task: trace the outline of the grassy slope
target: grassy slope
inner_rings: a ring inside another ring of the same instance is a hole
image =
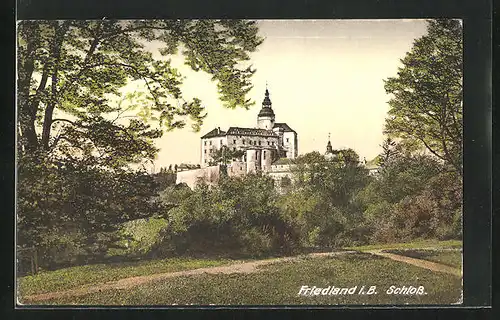
[[[462,248],[462,241],[456,240],[439,241],[437,240],[421,240],[405,243],[385,244],[365,245],[367,246],[350,247],[344,248],[346,249],[363,251],[381,249],[408,249],[431,248]]]
[[[360,253],[328,258],[302,259],[296,262],[280,263],[264,268],[261,272],[249,274],[236,274],[204,275],[174,278],[137,287],[132,290],[112,290],[76,298],[54,300],[47,303],[52,304],[129,305],[211,304],[220,304],[224,305],[239,304],[253,305],[258,304],[416,304],[448,304],[458,302],[461,292],[461,279],[452,275],[432,272],[428,270],[367,254]],[[325,287],[332,285],[339,287],[368,286],[377,285],[378,295],[357,295],[298,297],[298,291],[302,285]],[[428,294],[420,296],[388,295],[384,292],[392,285],[423,286]]]
[[[192,259],[165,259],[161,260],[153,260],[137,262],[88,265],[66,268],[53,271],[45,272],[32,276],[27,276],[19,278],[18,283],[18,289],[21,296],[30,295],[41,293],[59,291],[77,287],[88,284],[96,284],[135,276],[178,271],[221,265],[236,262],[233,260],[228,260],[220,259],[216,260]]]
[[[458,251],[450,251],[428,250],[421,250],[410,249],[406,250],[385,250],[388,252],[392,253],[406,256],[414,258],[426,260],[439,263],[453,267],[460,268],[462,267],[462,252]]]

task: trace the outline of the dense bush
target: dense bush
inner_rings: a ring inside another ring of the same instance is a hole
[[[447,171],[447,167],[430,156],[416,155],[418,156],[402,155],[382,168],[378,178],[372,181],[363,191],[358,194],[358,199],[363,205],[364,211],[365,225],[371,234],[370,242],[383,242],[406,241],[418,238],[456,239],[461,237],[462,197],[462,187],[461,178],[453,171]]]
[[[178,187],[168,188],[161,196],[161,200],[165,203],[177,203],[175,207],[168,211],[168,225],[162,232],[161,239],[152,251],[153,255],[192,254],[205,254],[222,253],[234,255],[257,256],[273,253],[291,252],[298,241],[295,228],[280,213],[277,203],[278,195],[275,190],[273,180],[266,176],[256,175],[250,175],[242,177],[225,177],[220,180],[219,184],[210,188],[204,184],[200,184],[192,191],[188,188]]]
[[[38,251],[39,263],[42,268],[55,268],[64,265],[86,263],[104,259],[108,250],[122,236],[117,232],[121,224],[128,221],[150,216],[159,209],[153,197],[158,189],[152,176],[143,173],[117,170],[113,171],[78,163],[58,162],[41,156],[31,159],[20,159],[18,170],[17,235],[17,244],[19,248],[35,247]]]
[[[240,177],[222,177],[216,185],[198,184],[194,190],[183,184],[176,185],[168,184],[158,187],[157,178],[137,172],[108,172],[95,168],[68,168],[42,162],[37,166],[20,167],[20,192],[22,196],[18,209],[18,245],[25,247],[35,246],[39,251],[39,260],[42,268],[53,268],[71,264],[81,264],[119,256],[135,257],[150,256],[204,255],[242,257],[259,257],[277,254],[287,254],[317,248],[336,248],[370,243],[408,241],[419,238],[456,239],[461,237],[462,198],[461,179],[455,173],[446,171],[446,167],[429,156],[401,154],[385,163],[377,177],[370,177],[366,169],[341,157],[329,161],[316,152],[297,158],[294,176],[284,188],[280,183],[277,187],[269,176],[257,174]]]

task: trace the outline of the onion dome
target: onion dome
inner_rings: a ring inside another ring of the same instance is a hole
[[[260,117],[267,117],[265,116],[273,117],[275,116],[274,112],[271,107],[272,104],[270,99],[269,96],[269,92],[267,88],[266,87],[265,96],[265,97],[262,103],[262,107],[258,115]]]

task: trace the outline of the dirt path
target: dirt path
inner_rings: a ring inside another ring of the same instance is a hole
[[[413,258],[396,254],[384,252],[380,249],[378,250],[372,250],[366,251],[369,253],[391,259],[397,261],[403,262],[423,268],[437,272],[442,272],[452,274],[458,276],[462,276],[462,270],[442,264],[420,259]]]
[[[259,267],[281,262],[286,262],[299,259],[305,256],[290,257],[270,259],[238,263],[222,266],[210,267],[174,272],[132,277],[108,282],[101,284],[97,284],[87,285],[73,289],[62,291],[45,293],[27,296],[23,298],[23,304],[31,304],[42,301],[60,298],[76,297],[112,289],[127,289],[154,281],[158,281],[174,277],[204,274],[220,274],[243,273],[250,273],[257,272]],[[319,257],[332,256],[349,253],[353,253],[356,251],[338,251],[340,252],[318,253],[310,253],[304,257]]]
[[[276,263],[287,262],[299,259],[303,257],[319,257],[334,256],[342,254],[354,253],[358,251],[338,251],[340,252],[313,253],[303,256],[288,257],[237,263],[229,265],[210,267],[174,272],[132,277],[108,282],[101,284],[91,284],[76,288],[63,291],[44,293],[23,297],[23,304],[34,304],[37,302],[60,298],[76,297],[112,289],[119,289],[123,290],[155,281],[159,281],[173,277],[206,274],[218,274],[249,273],[258,272],[260,267]],[[370,250],[364,252],[391,259],[397,261],[406,263],[437,272],[442,272],[451,274],[461,276],[461,270],[437,263],[385,252],[380,249],[378,250]]]

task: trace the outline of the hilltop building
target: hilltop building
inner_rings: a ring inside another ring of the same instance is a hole
[[[276,118],[268,90],[266,87],[265,95],[261,108],[257,116],[256,126],[252,128],[232,127],[222,131],[220,127],[212,129],[200,138],[200,165],[188,167],[176,168],[177,178],[175,183],[185,183],[192,188],[202,179],[209,184],[215,184],[222,173],[232,176],[239,176],[258,172],[266,174],[273,178],[278,186],[288,183],[292,178],[293,159],[298,157],[298,134],[287,123],[275,122]],[[340,156],[341,150],[333,150],[329,133],[325,156],[329,160],[333,160]],[[371,174],[376,174],[378,169],[377,164],[367,163],[366,159],[359,164],[368,168]]]
[[[295,159],[298,154],[298,139],[297,134],[288,124],[275,122],[275,116],[269,95],[269,91],[266,89],[262,107],[257,117],[257,126],[253,128],[230,127],[226,132],[217,127],[201,137],[201,166],[205,167],[209,166],[216,151],[222,148],[226,148],[231,151],[243,150],[243,156],[239,159],[234,159],[247,163],[246,172],[254,172],[258,170],[265,171],[269,171],[271,164],[278,159],[283,158]]]
[[[220,165],[216,164],[220,159],[214,158],[220,149],[234,153],[238,150],[241,156],[237,158],[227,159],[227,175],[234,176],[259,172],[266,173],[276,179],[291,176],[289,160],[294,159],[298,156],[298,134],[287,123],[275,122],[276,117],[272,105],[269,92],[266,87],[265,95],[261,108],[257,116],[256,127],[252,128],[230,127],[225,131],[218,126],[201,137],[201,168],[177,173],[177,183],[187,183],[191,188],[195,185],[197,180],[202,178],[209,183],[213,183],[217,181],[220,174]]]

